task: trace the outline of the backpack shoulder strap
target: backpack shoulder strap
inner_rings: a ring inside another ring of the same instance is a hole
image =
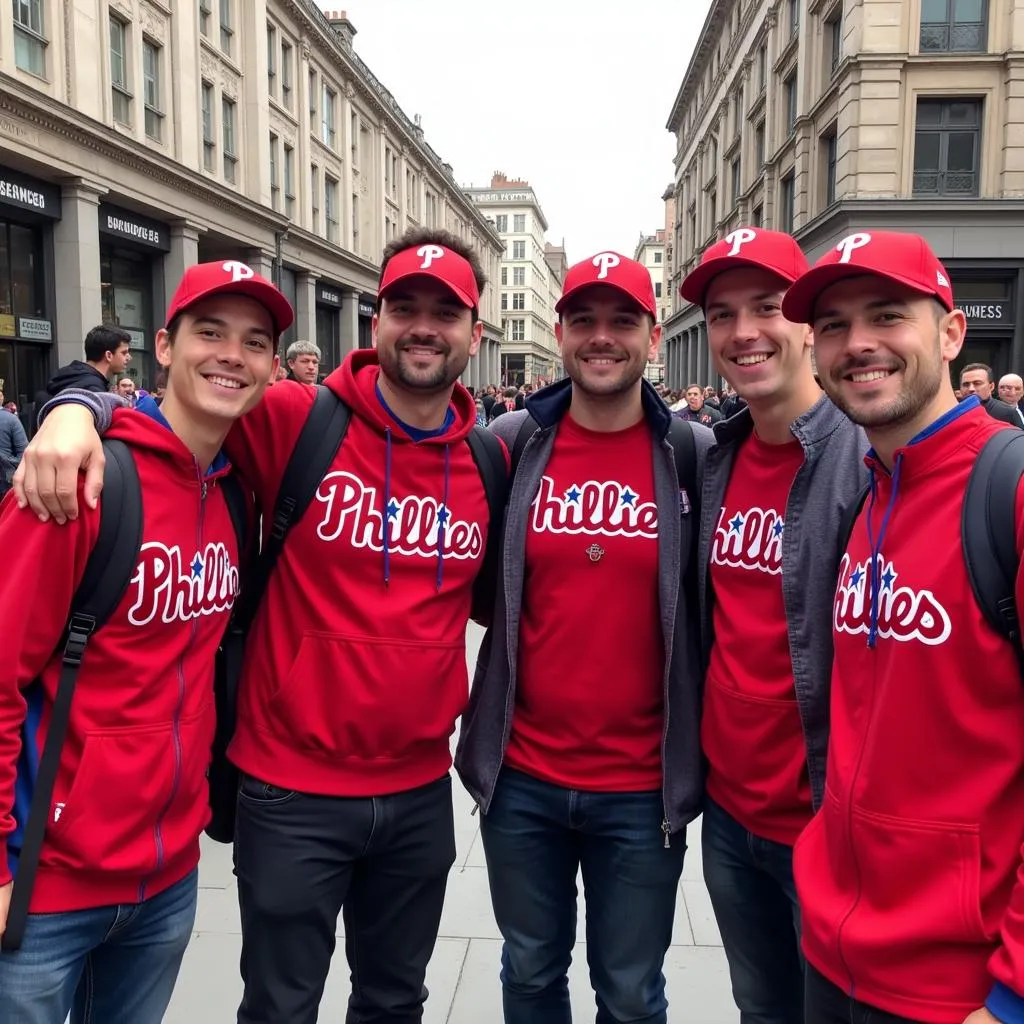
[[[691,423],[673,416],[670,423],[668,439],[673,448],[676,465],[679,488],[684,490],[695,522],[699,524],[701,516],[701,489],[697,477],[697,459],[696,444]]]
[[[517,433],[510,454],[511,465],[510,478],[514,478],[516,472],[524,451],[530,439],[539,428],[539,424],[528,411],[526,416],[523,420]]]
[[[104,625],[121,602],[134,575],[143,535],[142,495],[136,464],[128,446],[120,440],[104,440],[103,446],[106,458],[98,535],[72,601],[61,643],[61,669],[45,742],[37,768],[33,793],[17,864],[16,877],[2,944],[4,950],[18,950],[22,941],[42,845],[49,820],[52,797],[70,717],[72,699],[80,667],[92,635]]]
[[[250,543],[250,526],[251,520],[244,490],[238,478],[233,472],[222,478],[220,482],[236,536],[238,551],[239,563],[243,565]]]
[[[843,509],[841,517],[838,538],[839,542],[838,546],[837,567],[841,562],[852,536],[854,526],[871,489],[866,485],[855,497],[852,502]]]
[[[260,554],[245,584],[236,616],[235,628],[243,631],[251,624],[289,532],[305,512],[344,439],[351,417],[351,409],[327,387],[319,384],[313,404],[287,463],[276,499],[270,531]]]
[[[1015,594],[1016,579],[1020,564],[1016,542],[1016,504],[1018,487],[1024,472],[1024,431],[1002,430],[992,436],[982,449],[971,471],[963,504],[961,528],[965,561],[975,598],[989,624],[1012,643],[1024,677],[1024,651]]]
[[[474,583],[471,616],[480,621],[488,621],[493,604],[500,564],[501,538],[505,506],[507,501],[510,479],[509,470],[504,447],[498,437],[485,428],[476,425],[466,439],[481,477],[487,500],[489,515],[487,542],[483,563]]]

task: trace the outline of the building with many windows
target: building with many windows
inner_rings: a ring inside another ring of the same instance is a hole
[[[297,321],[282,341],[316,339],[331,370],[352,347],[368,346],[383,245],[413,224],[447,228],[476,246],[495,286],[502,241],[426,141],[417,121],[409,119],[353,49],[354,29],[343,13],[327,17],[309,0],[15,0],[0,8],[0,373],[7,395],[25,408],[57,363],[81,356],[84,333],[102,320],[120,324],[132,334],[133,371],[143,385],[153,383],[153,339],[184,268],[197,261],[238,258],[279,283],[297,311]],[[497,287],[491,287],[481,301],[486,340],[465,376],[470,384],[498,376],[501,333]]]
[[[510,179],[496,171],[488,188],[469,187],[464,190],[482,214],[492,221],[504,244],[500,265],[500,308],[504,334],[501,353],[500,383],[511,385],[547,383],[563,375],[553,328],[555,319],[554,306],[560,292],[566,266],[564,247],[549,246],[544,239],[548,225],[534,190],[527,181]]]
[[[657,323],[662,324],[671,310],[671,306],[667,299],[666,288],[666,230],[660,227],[651,235],[641,233],[632,258],[645,266],[651,276],[654,295],[658,310]],[[653,383],[661,383],[664,377],[664,365],[660,350],[657,359],[648,363],[644,376]]]
[[[709,244],[744,223],[793,232],[812,261],[851,232],[872,228],[913,231],[926,236],[951,273],[955,296],[968,317],[968,338],[959,363],[980,359],[1001,373],[1024,365],[1024,152],[1024,1],[1016,0],[714,0],[671,111],[668,127],[677,138],[669,290],[674,305],[664,335],[669,383],[712,382],[701,311],[679,298],[679,283]]]

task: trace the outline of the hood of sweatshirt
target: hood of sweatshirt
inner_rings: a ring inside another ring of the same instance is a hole
[[[47,385],[46,390],[52,397],[67,389],[74,388],[96,392],[105,392],[109,390],[109,383],[106,377],[96,369],[84,361],[76,360],[58,369]]]

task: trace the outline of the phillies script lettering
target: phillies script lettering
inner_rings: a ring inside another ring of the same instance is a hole
[[[430,497],[410,496],[400,500],[392,497],[386,510],[389,527],[389,548],[392,554],[437,558],[439,534],[443,528],[443,554],[445,558],[474,559],[481,557],[483,550],[483,536],[480,524],[456,520],[443,504]],[[367,486],[355,475],[345,472],[331,472],[325,476],[315,496],[324,507],[323,517],[317,529],[318,536],[326,542],[336,541],[345,533],[348,541],[354,548],[367,548],[378,552],[384,550],[384,517],[376,488]]]
[[[658,509],[654,501],[642,502],[639,495],[627,486],[614,482],[588,481],[580,485],[574,485],[560,495],[556,493],[552,477],[544,476],[533,504],[533,530],[539,532],[630,537],[656,539],[658,535]]]
[[[782,539],[784,532],[784,519],[776,510],[755,507],[743,512],[739,511],[732,512],[723,506],[721,510],[712,546],[711,561],[715,564],[778,575],[782,570]]]
[[[892,562],[886,562],[878,555],[879,582],[878,601],[878,636],[903,642],[917,641],[930,646],[940,645],[949,638],[952,628],[950,617],[933,593],[927,590],[916,591],[908,586],[896,586],[899,576]],[[850,556],[844,554],[834,606],[834,629],[852,635],[869,633],[871,623],[870,558],[852,567]]]
[[[157,619],[165,623],[177,621],[185,622],[203,615],[211,615],[230,611],[239,592],[239,574],[224,543],[209,543],[201,553],[197,551],[187,565],[183,564],[182,552],[179,546],[168,547],[158,542],[146,542],[141,548],[139,561],[128,592],[134,597],[128,617],[131,624],[143,626]]]

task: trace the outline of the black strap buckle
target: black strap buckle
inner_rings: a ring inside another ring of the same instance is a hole
[[[70,620],[62,658],[63,663],[76,666],[80,665],[88,642],[97,627],[96,619],[92,616],[80,613],[75,613]]]

